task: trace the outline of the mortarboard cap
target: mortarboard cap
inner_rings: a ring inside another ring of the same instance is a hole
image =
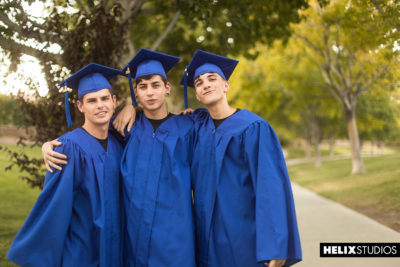
[[[222,56],[214,54],[197,49],[190,63],[186,68],[181,83],[184,87],[185,101],[185,108],[189,107],[188,106],[187,95],[187,85],[194,87],[194,80],[199,76],[205,73],[211,72],[219,74],[224,80],[228,80],[235,68],[239,61]]]
[[[123,73],[127,74],[128,76],[130,86],[132,101],[132,105],[136,106],[135,96],[133,91],[132,76],[136,79],[148,75],[153,75],[157,74],[168,80],[166,75],[170,70],[181,58],[147,49],[141,49],[135,56],[127,65],[123,70]]]
[[[108,81],[114,77],[118,75],[123,75],[123,73],[119,70],[111,68],[95,63],[91,63],[84,67],[73,74],[68,78],[59,84],[59,86],[67,87],[78,91],[78,98],[80,99],[88,93],[95,92],[104,89],[108,89],[112,90],[112,88]],[[72,123],[70,114],[69,109],[68,97],[68,93],[65,89],[65,95],[64,97],[66,113],[68,127],[72,127]]]

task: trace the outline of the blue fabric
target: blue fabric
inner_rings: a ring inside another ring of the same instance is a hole
[[[80,99],[85,95],[89,93],[96,92],[103,89],[107,89],[112,90],[112,88],[107,79],[100,73],[95,72],[97,73],[92,73],[85,76],[79,80],[78,93],[78,98]]]
[[[90,80],[88,84],[80,84],[81,80],[86,76],[91,75],[95,73],[101,74],[102,77],[99,76],[93,77],[96,79],[98,77],[101,79],[109,80],[118,75],[124,75],[124,73],[120,70],[115,69],[102,65],[95,63],[91,63],[77,71],[65,80],[58,85],[61,86],[66,86],[74,90],[86,90],[86,86],[92,87]],[[105,88],[96,88],[100,90]],[[102,83],[100,87],[104,86]],[[93,82],[97,82],[95,79]],[[107,88],[109,87],[104,87]]]
[[[192,155],[193,123],[189,116],[172,116],[160,125],[154,133],[152,125],[143,113],[138,113],[135,123],[131,129],[128,142],[124,150],[121,162],[121,171],[123,178],[123,194],[126,213],[126,223],[127,231],[125,247],[125,266],[167,266],[172,267],[195,266],[194,230],[193,226],[190,169]]]
[[[194,87],[194,81],[196,77],[207,72],[215,72],[217,73],[226,80],[230,80],[229,79],[239,61],[229,58],[200,50],[196,50],[195,54],[194,54],[190,63],[186,68],[184,76],[181,80],[180,84],[183,85],[187,84],[189,86]],[[201,70],[198,71],[199,67]]]
[[[26,221],[15,238],[7,255],[8,259],[22,266],[122,266],[122,244],[121,235],[122,221],[119,162],[122,151],[122,147],[114,137],[109,136],[107,153],[98,141],[83,130],[79,128],[60,137],[62,144],[56,151],[67,155],[69,161],[62,171],[56,171],[46,174],[44,187]]]
[[[155,60],[148,60],[141,62],[137,67],[135,78],[136,79],[144,76],[157,74],[161,76],[165,79],[167,80],[166,74],[162,64],[159,61]]]
[[[85,94],[89,93],[96,92],[103,89],[108,89],[112,90],[112,88],[108,81],[109,80],[118,75],[123,75],[122,71],[105,66],[95,63],[90,63],[70,76],[70,77],[57,85],[64,86],[78,91],[78,98],[81,99]],[[64,100],[66,116],[67,123],[68,127],[72,127],[71,115],[70,114],[68,100],[68,92],[66,91],[64,96]]]
[[[195,73],[193,77],[194,80],[199,76],[206,73],[216,73],[220,75],[224,80],[226,80],[225,76],[222,71],[217,65],[208,63],[206,63],[202,65],[195,70]]]
[[[142,48],[130,61],[127,65],[121,72],[125,73],[129,67],[132,76],[136,79],[143,76],[147,75],[158,74],[167,79],[166,75],[171,69],[180,59],[180,58],[152,50]]]
[[[64,101],[66,115],[67,125],[70,129],[72,126],[72,122],[70,113],[69,102],[68,91],[65,91],[64,96]]]
[[[167,80],[166,72],[167,74],[171,69],[181,58],[151,50],[142,48],[130,61],[122,71],[128,78],[133,106],[137,106],[132,81],[132,77],[138,78],[149,75],[155,75],[157,74],[161,76],[166,80]]]
[[[201,109],[194,113],[196,120],[195,124],[196,136],[192,162],[192,183],[194,194],[195,223],[197,236],[197,266],[225,267],[244,266],[248,267],[263,266],[263,262],[273,259],[287,259],[285,266],[289,266],[301,260],[301,250],[291,186],[281,148],[276,135],[268,123],[256,115],[246,110],[242,110],[229,117],[216,129],[208,111]]]

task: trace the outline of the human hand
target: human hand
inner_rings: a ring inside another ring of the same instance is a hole
[[[131,105],[126,105],[123,109],[117,116],[113,122],[113,125],[116,130],[124,137],[125,137],[124,128],[127,127],[127,131],[129,132],[135,120],[136,116],[136,112],[135,108]]]
[[[191,113],[193,113],[193,109],[189,108],[188,108],[184,110],[179,113],[179,115],[193,114]]]
[[[63,154],[56,152],[54,152],[54,147],[57,146],[61,146],[59,145],[63,144],[56,139],[55,140],[47,142],[42,145],[42,154],[45,164],[47,170],[51,173],[53,173],[52,167],[58,170],[62,170],[62,168],[58,165],[56,164],[61,164],[66,165],[68,162],[62,159],[67,159],[67,156]]]
[[[271,260],[269,263],[265,263],[266,266],[271,267],[280,267],[284,265],[286,261],[285,259],[279,259],[275,260]]]

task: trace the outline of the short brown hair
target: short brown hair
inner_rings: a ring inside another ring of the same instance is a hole
[[[168,85],[167,84],[168,81],[162,76],[158,74],[152,74],[148,75],[145,75],[137,78],[136,81],[135,87],[143,80],[149,80],[153,78],[153,76],[157,75],[160,76],[164,84],[164,85]]]

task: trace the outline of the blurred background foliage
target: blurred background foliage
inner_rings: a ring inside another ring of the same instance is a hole
[[[34,83],[27,82],[36,94],[28,96],[22,92],[10,100],[18,111],[13,119],[16,124],[35,129],[35,134],[30,135],[30,144],[39,145],[58,136],[67,131],[64,112],[63,96],[56,84],[91,61],[122,69],[140,48],[148,48],[179,56],[183,59],[168,75],[174,91],[168,101],[169,110],[176,112],[183,109],[183,91],[179,83],[184,69],[196,49],[201,49],[241,60],[230,81],[231,86],[228,97],[233,106],[253,111],[268,121],[276,130],[284,147],[301,142],[307,156],[315,154],[315,167],[321,166],[320,143],[327,142],[332,152],[337,139],[350,139],[353,166],[352,174],[365,172],[361,155],[363,142],[370,141],[381,144],[400,144],[400,109],[398,44],[400,29],[400,4],[394,1],[354,0],[273,0],[269,1],[253,0],[203,0],[199,1],[175,0],[41,0],[4,0],[0,5],[0,51],[11,61],[10,72],[15,71],[23,54],[38,58],[49,89],[47,96],[40,96]],[[129,101],[129,89],[125,78],[112,81],[122,107]],[[24,5],[41,1],[48,15],[40,18],[26,11]],[[15,165],[25,169],[30,164],[38,164],[38,160],[28,156]],[[75,108],[71,109],[74,128],[82,124],[82,119]],[[28,168],[37,179],[43,176],[43,168]],[[200,107],[190,89],[190,106],[194,108]],[[10,112],[2,112],[1,125],[10,116]],[[70,99],[71,107],[76,104],[76,96],[72,91]]]

